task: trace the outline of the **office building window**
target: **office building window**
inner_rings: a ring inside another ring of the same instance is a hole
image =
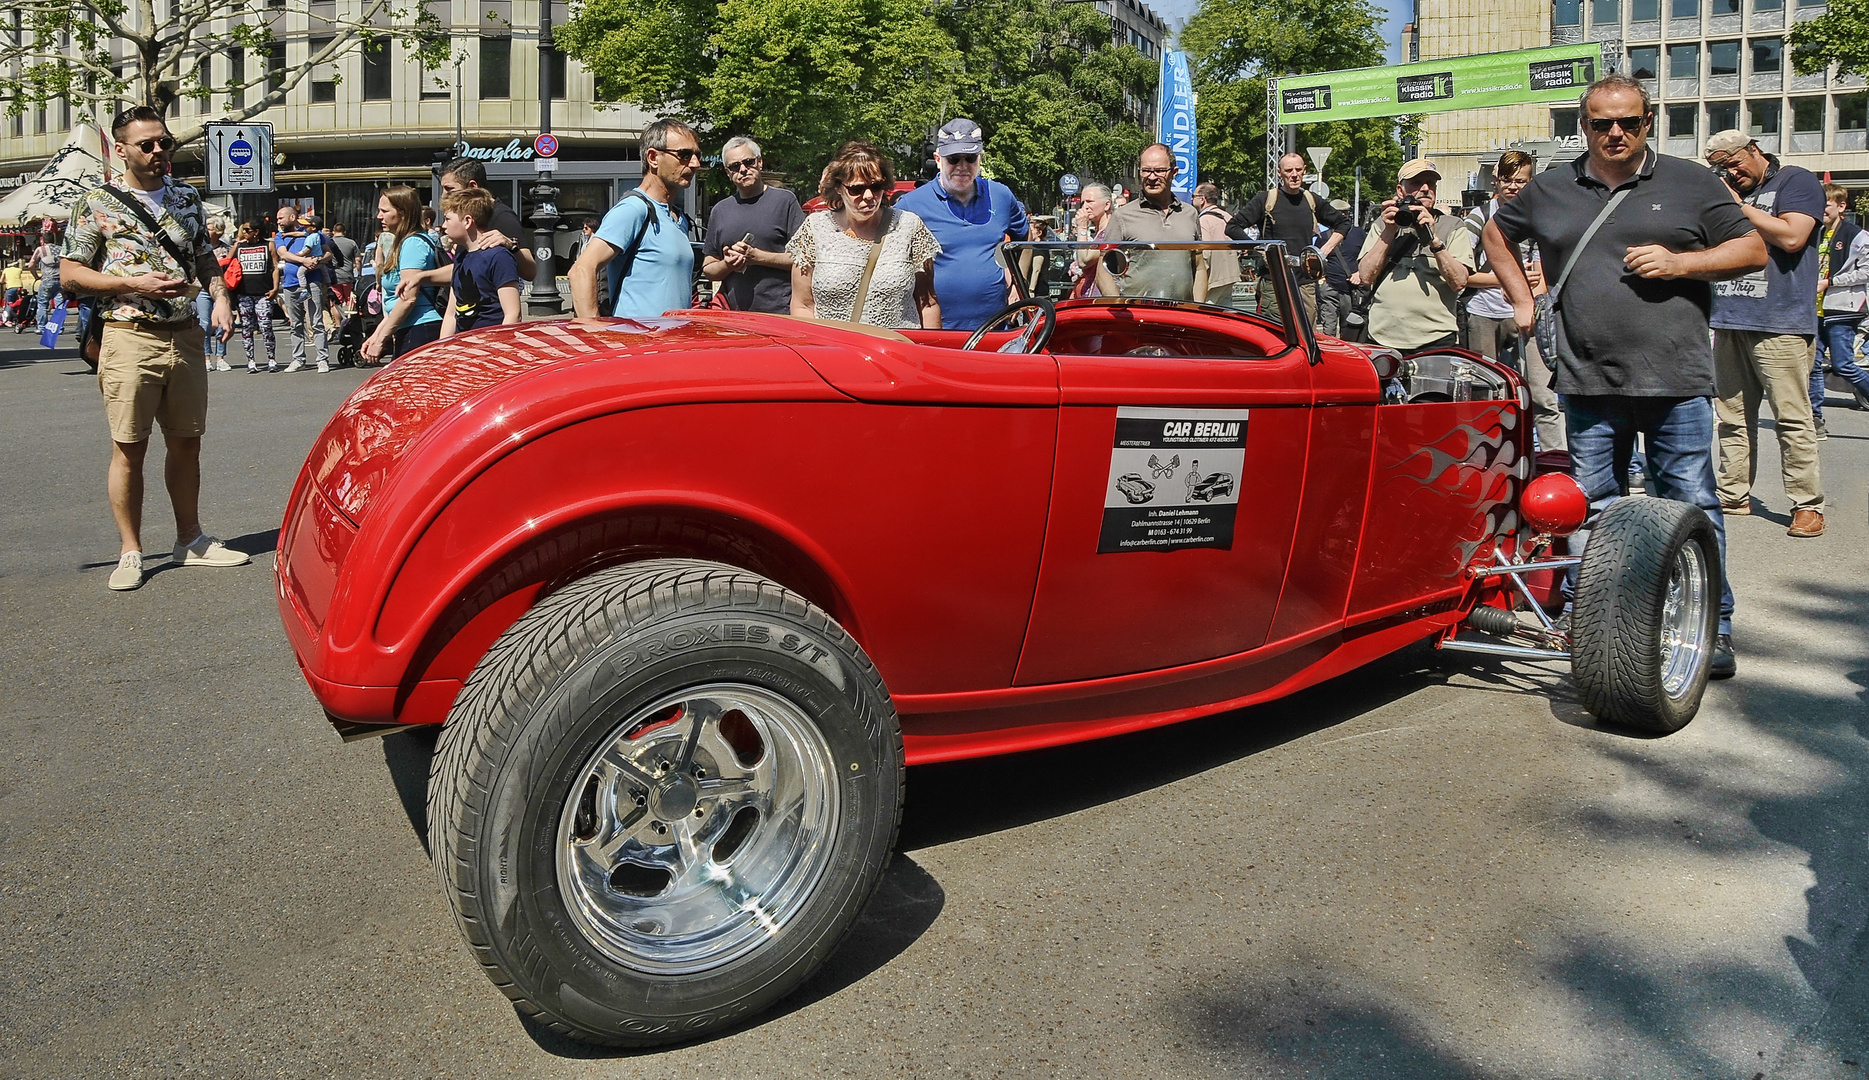
[[[1553,21],[1555,26],[1576,26],[1581,25],[1581,0],[1555,0]]]
[[[1598,25],[1619,23],[1620,19],[1620,11],[1619,0],[1592,0],[1592,22]]]
[[[1692,137],[1697,135],[1698,106],[1691,104],[1684,105],[1671,105],[1666,107],[1667,133],[1669,137]]]
[[[1784,6],[1783,0],[1753,0],[1753,9],[1756,11],[1775,11],[1782,10]]]
[[[204,53],[196,62],[195,79],[201,89],[211,89],[213,85],[212,76],[212,56]],[[213,97],[209,94],[193,98],[193,112],[204,113],[211,109]]]
[[[453,96],[453,80],[456,70],[448,65],[440,68],[423,70],[421,77],[421,86],[420,97],[425,100],[448,99]],[[444,44],[444,55],[452,55],[453,51],[449,44],[450,40],[449,35],[435,35]]]
[[[1630,17],[1632,21],[1650,21],[1659,19],[1659,0],[1630,0]]]
[[[1560,138],[1579,135],[1579,111],[1574,108],[1570,109],[1556,109],[1551,111],[1552,138]]]
[[[1701,0],[1671,0],[1670,7],[1671,17],[1677,19],[1699,19],[1701,12]]]
[[[497,100],[511,98],[511,38],[506,36],[480,38],[479,55],[479,98],[483,100]]]
[[[244,107],[245,96],[243,84],[246,78],[244,49],[236,47],[228,50],[227,56],[228,64],[228,92],[229,108],[236,109]]]
[[[392,65],[391,44],[389,38],[379,37],[363,46],[361,50],[363,69],[362,99],[366,101],[388,101],[392,95]]]
[[[1792,99],[1792,120],[1794,133],[1820,133],[1824,130],[1825,110],[1825,100],[1823,97]]]
[[[1869,94],[1857,93],[1857,94],[1836,97],[1837,115],[1837,130],[1842,131],[1848,130],[1859,131],[1865,129],[1869,124]]]
[[[550,91],[552,100],[565,100],[567,87],[567,75],[566,56],[564,52],[554,49],[549,55]]]
[[[1741,0],[1711,0],[1710,12],[1713,16],[1732,15],[1739,15]]]
[[[1779,136],[1782,132],[1783,122],[1782,102],[1774,99],[1748,102],[1748,133],[1755,138]]]
[[[1634,78],[1652,80],[1659,78],[1659,46],[1643,46],[1628,49],[1627,53],[1629,74]]]
[[[1667,50],[1668,68],[1668,78],[1678,80],[1698,79],[1700,49],[1699,44],[1671,44]]]
[[[1708,73],[1709,77],[1735,76],[1739,75],[1739,41],[1722,41],[1708,43]]]
[[[308,76],[311,84],[310,101],[314,103],[335,103],[337,96],[337,80],[335,64],[330,62],[315,64]],[[330,35],[308,38],[308,58],[315,56],[330,45],[333,39]]]
[[[269,93],[275,93],[284,89],[286,68],[286,46],[284,42],[274,41],[268,48],[266,61],[267,75],[267,88]]]
[[[1778,73],[1783,71],[1783,40],[1778,38],[1751,40],[1752,70],[1754,74]]]
[[[1706,106],[1708,130],[1711,134],[1739,128],[1739,103],[1735,101],[1722,101],[1720,102],[1708,102]]]

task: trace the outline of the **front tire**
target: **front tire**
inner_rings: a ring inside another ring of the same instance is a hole
[[[1664,735],[1678,730],[1694,719],[1704,692],[1717,639],[1721,570],[1720,552],[1712,523],[1700,508],[1676,501],[1640,497],[1617,499],[1597,518],[1582,557],[1571,617],[1573,678],[1587,710],[1604,722]]]
[[[505,633],[478,665],[444,727],[432,769],[429,814],[439,877],[464,935],[494,982],[524,1011],[572,1038],[609,1045],[650,1045],[697,1037],[749,1018],[795,989],[830,956],[871,895],[893,846],[901,809],[903,752],[896,714],[873,664],[828,615],[771,580],[717,563],[659,560],[602,570],[551,594]]]

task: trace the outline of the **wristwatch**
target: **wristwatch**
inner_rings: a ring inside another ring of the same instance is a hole
[[[1429,249],[1430,253],[1437,254],[1446,249],[1446,244],[1437,242],[1429,245]]]

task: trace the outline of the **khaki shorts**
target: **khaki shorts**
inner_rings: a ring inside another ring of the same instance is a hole
[[[98,364],[98,380],[105,400],[107,419],[113,440],[121,444],[147,441],[154,423],[159,423],[165,435],[172,437],[198,437],[204,434],[207,409],[208,377],[204,349],[204,333],[196,321],[165,326],[120,322],[105,323]]]

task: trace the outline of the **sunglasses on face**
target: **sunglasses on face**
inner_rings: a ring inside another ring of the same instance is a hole
[[[760,158],[750,158],[737,161],[724,163],[725,170],[731,173],[755,168]]]
[[[852,184],[844,184],[844,191],[853,198],[867,196],[881,196],[887,189],[888,185],[883,181],[878,180],[870,183]]]
[[[970,164],[977,163],[979,156],[978,154],[955,154],[945,156],[945,160],[951,164]]]
[[[165,135],[161,137],[141,140],[133,144],[142,153],[146,155],[151,154],[156,148],[164,152],[172,151],[177,144],[173,137]]]
[[[1589,129],[1598,134],[1608,133],[1612,127],[1619,127],[1626,133],[1633,134],[1639,132],[1647,121],[1646,114],[1613,118],[1589,118],[1587,122]]]
[[[694,163],[700,156],[700,150],[692,148],[651,148],[662,154],[676,156],[684,166]]]

